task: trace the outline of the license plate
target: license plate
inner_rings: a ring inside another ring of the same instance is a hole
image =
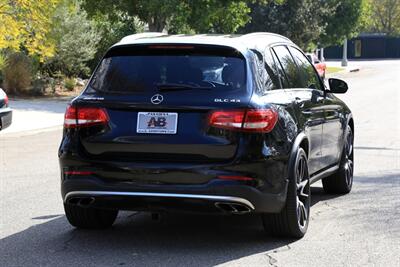
[[[161,134],[176,134],[177,130],[177,123],[178,113],[156,112],[139,112],[137,119],[137,133]]]

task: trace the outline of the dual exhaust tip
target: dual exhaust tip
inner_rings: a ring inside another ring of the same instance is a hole
[[[217,208],[225,213],[236,214],[244,214],[249,213],[253,210],[251,208],[246,205],[238,203],[222,202],[216,202],[215,205]]]
[[[93,197],[74,197],[67,200],[67,202],[68,204],[75,205],[85,208],[89,207],[90,206],[95,202],[95,198]]]
[[[253,210],[248,206],[240,203],[228,202],[215,202],[214,205],[221,211],[225,213],[234,214],[244,214],[249,213]],[[76,205],[85,208],[89,207],[95,202],[95,198],[93,197],[73,197],[67,200],[67,204]]]

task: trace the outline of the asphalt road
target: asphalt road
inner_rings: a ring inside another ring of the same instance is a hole
[[[61,135],[60,130],[42,132],[8,134],[0,137],[0,223],[0,266],[208,266],[212,265],[249,266],[400,266],[400,77],[400,61],[360,62],[360,72],[340,74],[350,85],[350,91],[342,97],[352,109],[355,117],[355,174],[353,191],[347,195],[341,196],[324,194],[319,182],[312,187],[311,221],[307,235],[302,240],[274,239],[264,235],[260,219],[256,216],[205,216],[174,214],[165,215],[158,221],[153,221],[148,213],[121,212],[114,227],[104,231],[86,231],[73,229],[64,217],[59,188],[59,174],[57,158],[57,149]]]

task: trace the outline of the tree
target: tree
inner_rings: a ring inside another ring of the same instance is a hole
[[[325,2],[329,1],[301,0],[288,0],[281,4],[274,2],[267,3],[257,2],[250,5],[251,9],[251,22],[239,31],[243,33],[249,32],[264,31],[277,33],[285,36],[289,38],[304,49],[309,49],[317,43],[320,36],[323,33],[326,25],[322,18],[328,15],[333,9]]]
[[[371,9],[371,17],[369,23],[366,27],[366,31],[375,32],[385,33],[393,36],[400,35],[400,0],[370,0],[369,2]]]
[[[135,0],[129,1],[117,0],[113,1],[109,0],[85,0],[85,7],[88,12],[94,12],[99,11],[104,14],[112,10],[119,10],[133,17],[137,17],[148,25],[150,31],[161,32],[165,30],[170,30],[174,33],[191,32],[207,32],[232,33],[236,31],[240,26],[244,26],[249,20],[249,15],[250,10],[247,4],[250,1],[228,0],[170,0],[166,1],[162,0]]]
[[[97,50],[97,44],[100,39],[100,36],[93,22],[88,19],[86,13],[80,6],[79,2],[64,1],[63,3],[59,5],[53,18],[53,29],[51,33],[55,40],[55,48],[56,52],[53,58],[47,61],[44,67],[46,69],[53,73],[59,71],[68,76],[87,76],[91,70],[87,66],[87,62],[93,58]]]
[[[345,38],[352,38],[358,34],[365,21],[367,14],[368,8],[366,0],[332,0],[328,1],[332,12],[326,13],[323,14],[322,19],[326,26],[324,31],[323,31],[319,40],[317,41],[323,46],[327,46],[339,44],[342,44]]]
[[[89,65],[91,69],[95,68],[101,58],[109,48],[112,45],[119,41],[122,37],[139,32],[142,32],[144,29],[144,25],[137,17],[133,17],[129,15],[125,12],[118,10],[113,10],[106,13],[96,12],[89,13],[91,19],[94,23],[99,34],[100,38],[97,44],[97,50],[92,60],[89,61]]]
[[[53,56],[54,52],[54,41],[48,36],[51,28],[51,18],[59,0],[37,0],[33,1],[29,0],[0,0],[0,49],[8,49],[16,51],[23,47],[31,54],[35,54],[39,56],[41,60],[47,57]]]

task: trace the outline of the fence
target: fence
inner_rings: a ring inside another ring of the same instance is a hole
[[[368,36],[362,36],[349,40],[347,44],[348,46],[348,59],[362,59],[385,58],[400,58],[400,38],[384,36],[380,35],[370,35]],[[324,57],[327,59],[338,59],[342,58],[343,48],[342,46],[332,46],[324,49]]]

